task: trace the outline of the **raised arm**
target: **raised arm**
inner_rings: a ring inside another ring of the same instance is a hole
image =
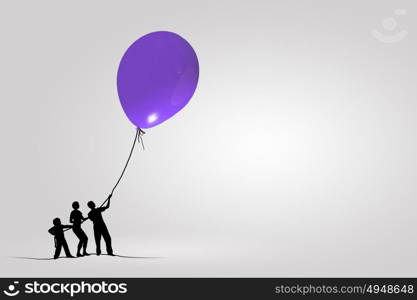
[[[110,200],[112,196],[112,194],[110,194],[107,198],[103,204],[106,203],[106,205],[101,207],[100,208],[101,211],[103,211],[109,208],[110,206]]]
[[[105,206],[107,210],[110,206],[110,200],[112,196],[113,195],[109,195],[107,201],[107,205]]]

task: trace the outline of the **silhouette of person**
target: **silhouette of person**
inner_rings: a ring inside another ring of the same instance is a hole
[[[109,208],[110,204],[110,199],[113,195],[109,195],[105,202],[107,201],[106,206],[96,208],[94,201],[89,201],[87,205],[92,210],[88,213],[88,217],[93,223],[94,234],[96,245],[96,254],[99,255],[101,254],[101,238],[102,236],[106,244],[106,248],[108,255],[114,255],[113,250],[111,244],[111,237],[105,224],[102,216],[102,212]]]
[[[64,232],[63,230],[66,228],[72,228],[72,225],[63,225],[61,224],[61,220],[58,218],[54,218],[53,221],[54,226],[49,229],[48,232],[54,236],[56,250],[55,248],[54,260],[55,259],[59,258],[60,253],[63,246],[65,253],[67,257],[73,257],[70,252],[68,246],[68,245],[65,239]]]
[[[90,255],[88,254],[86,250],[87,246],[88,238],[84,231],[82,230],[81,225],[87,218],[84,218],[82,214],[78,209],[79,209],[79,203],[76,201],[72,203],[73,210],[70,215],[70,221],[73,225],[72,229],[76,236],[78,237],[79,241],[77,248],[77,257],[86,256]],[[81,249],[83,249],[83,253],[81,255]]]

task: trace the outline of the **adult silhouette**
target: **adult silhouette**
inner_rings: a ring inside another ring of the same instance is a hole
[[[108,203],[104,206],[96,208],[94,201],[89,201],[87,205],[92,210],[88,213],[88,217],[93,223],[94,234],[96,245],[96,254],[99,255],[101,254],[101,238],[102,236],[106,244],[107,255],[114,255],[113,250],[111,244],[111,237],[109,233],[105,223],[102,216],[102,212],[103,212],[110,207],[110,200],[113,195],[108,195],[110,196],[104,201]]]
[[[81,211],[79,211],[79,203],[76,201],[72,203],[73,210],[70,215],[70,221],[73,225],[72,229],[73,229],[74,234],[78,237],[79,241],[77,248],[77,257],[86,256],[90,255],[89,254],[86,249],[87,247],[88,238],[84,231],[82,230],[81,225],[87,218],[84,218]],[[83,253],[81,253],[81,248],[83,251]]]
[[[65,225],[61,224],[61,220],[59,218],[55,218],[54,220],[53,218],[53,225],[55,225],[48,230],[50,234],[54,236],[55,244],[55,248],[54,259],[60,258],[59,257],[62,248],[63,246],[66,256],[69,257],[73,257],[70,252],[68,245],[65,239],[64,233],[64,229],[73,227],[71,226],[73,225]]]

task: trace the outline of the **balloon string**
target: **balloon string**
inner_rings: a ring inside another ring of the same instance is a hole
[[[145,150],[144,142],[143,141],[142,137],[145,133],[145,131],[141,130],[143,129],[138,128],[138,141],[142,146],[143,150]]]
[[[134,139],[129,155],[122,172],[113,188],[112,187],[111,193],[107,199],[99,206],[102,207],[103,207],[113,193],[120,182],[126,170],[129,163],[134,149],[137,141],[138,142],[142,144],[143,151],[145,149],[142,137],[145,133],[142,129],[138,128],[137,128]],[[70,229],[71,228],[68,228],[63,230],[64,232]],[[82,223],[86,220],[82,220],[82,222],[80,223]]]
[[[136,144],[136,142],[140,143],[142,146],[143,150],[145,150],[144,143],[142,137],[145,133],[142,129],[138,128],[137,128],[133,144],[129,154],[129,156],[124,167],[122,172],[119,178],[113,188],[109,196],[100,206],[101,208],[106,203],[113,194],[114,191],[118,185],[122,178],[130,161],[132,154]]]
[[[134,140],[130,151],[129,155],[122,172],[113,188],[112,189],[110,195],[112,195],[114,191],[120,182],[124,174],[129,163],[134,149],[139,137],[141,139],[140,135],[142,130],[139,128],[137,128]],[[106,198],[106,200],[105,203],[107,200]]]

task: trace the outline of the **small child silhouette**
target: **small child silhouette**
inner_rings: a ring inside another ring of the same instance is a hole
[[[61,224],[61,220],[58,218],[54,218],[53,221],[54,226],[49,229],[48,232],[52,235],[54,236],[56,250],[55,248],[54,260],[55,259],[59,258],[62,246],[64,249],[65,253],[67,257],[73,257],[70,252],[68,246],[67,242],[66,242],[63,229],[68,228],[72,228],[72,225],[63,225]]]

